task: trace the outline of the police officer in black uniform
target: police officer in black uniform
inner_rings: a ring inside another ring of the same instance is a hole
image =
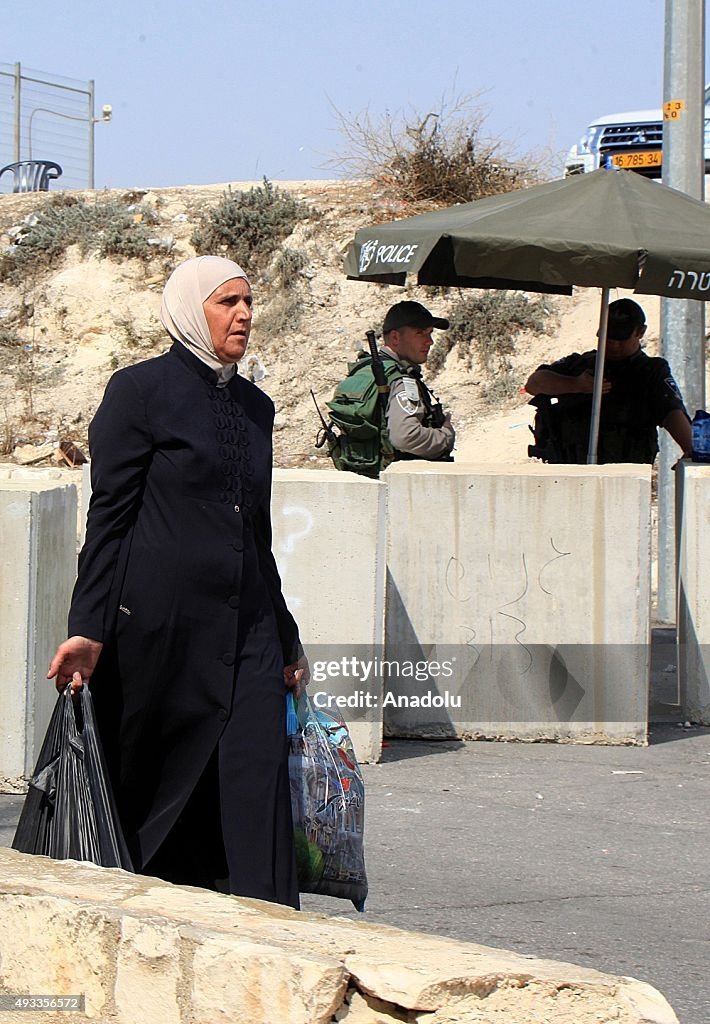
[[[598,463],[653,463],[658,450],[657,426],[665,428],[687,456],[693,451],[690,421],[679,390],[666,359],[649,357],[640,347],[646,324],[643,308],[631,299],[623,298],[609,304],[607,339],[598,445]],[[590,429],[596,350],[581,354],[574,353],[551,364],[543,364],[529,377],[524,389],[534,397],[532,404],[538,407],[535,428],[536,443],[528,452],[551,463],[586,464]]]

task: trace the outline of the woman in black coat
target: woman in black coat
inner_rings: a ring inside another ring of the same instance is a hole
[[[76,690],[89,679],[119,812],[136,870],[177,882],[298,906],[290,807],[285,728],[285,687],[304,687],[308,673],[295,622],[286,607],[271,547],[270,507],[273,404],[259,389],[234,372],[245,351],[251,326],[251,288],[240,266],[220,257],[199,257],[179,265],[165,286],[160,318],[174,341],[167,354],[116,372],[90,426],[92,495],[69,619],[69,639],[59,646],[47,673],[61,690],[69,681]]]

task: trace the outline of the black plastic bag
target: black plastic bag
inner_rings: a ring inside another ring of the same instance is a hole
[[[46,855],[54,858],[88,861],[107,867],[133,868],[121,829],[98,736],[89,687],[85,686],[74,696],[68,686],[59,696],[31,779],[12,845],[14,849],[25,853]]]
[[[364,858],[364,783],[346,724],[337,714],[315,709],[304,694],[298,701],[298,727],[289,737],[289,772],[299,890],[350,899],[358,911],[363,911],[368,890]]]

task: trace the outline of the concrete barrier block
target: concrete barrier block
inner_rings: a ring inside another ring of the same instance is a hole
[[[47,667],[58,642],[66,636],[66,616],[76,571],[76,491],[72,485],[56,486],[56,481],[34,477],[30,479],[0,479],[0,521],[3,543],[0,553],[0,663],[4,667],[0,688],[0,790],[17,791],[25,788],[25,780],[32,772],[56,698],[54,686],[46,678]]]
[[[681,712],[685,718],[697,724],[710,725],[710,466],[683,461],[677,470],[676,483],[677,505],[678,593],[677,640],[678,646],[678,665]]]
[[[384,647],[385,552],[386,528],[386,489],[384,484],[347,473],[335,473],[324,470],[275,470],[272,501],[273,545],[287,602],[298,622],[304,645],[313,666],[355,657],[366,662],[381,658]],[[342,708],[360,762],[378,760],[381,752],[381,713],[353,720],[347,708]],[[314,681],[310,688],[312,694],[320,690],[343,696],[350,694],[352,680],[331,675],[323,682]],[[361,687],[380,703],[380,679],[370,674]]]
[[[14,464],[0,464],[0,481],[11,480],[17,482],[56,481],[62,479],[62,470],[56,467],[44,467],[40,468],[26,467],[21,467]]]
[[[421,677],[384,679],[385,727],[393,735],[436,735],[645,743],[650,661],[650,467],[641,466],[528,466],[505,470],[499,467],[406,462],[393,465],[383,474],[388,490],[388,571],[386,639],[388,661],[424,665]]]

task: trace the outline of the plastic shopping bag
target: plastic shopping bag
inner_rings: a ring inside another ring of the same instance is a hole
[[[88,861],[104,866],[134,870],[121,830],[98,736],[89,688],[85,686],[73,697],[69,685],[59,696],[29,786],[12,845],[14,849],[25,853],[46,855],[58,859],[72,859]]]
[[[316,710],[304,694],[298,701],[298,726],[289,736],[289,772],[299,885],[299,891],[324,894],[351,900],[358,911],[363,911],[368,889],[364,858],[364,783],[345,721],[331,711]]]

